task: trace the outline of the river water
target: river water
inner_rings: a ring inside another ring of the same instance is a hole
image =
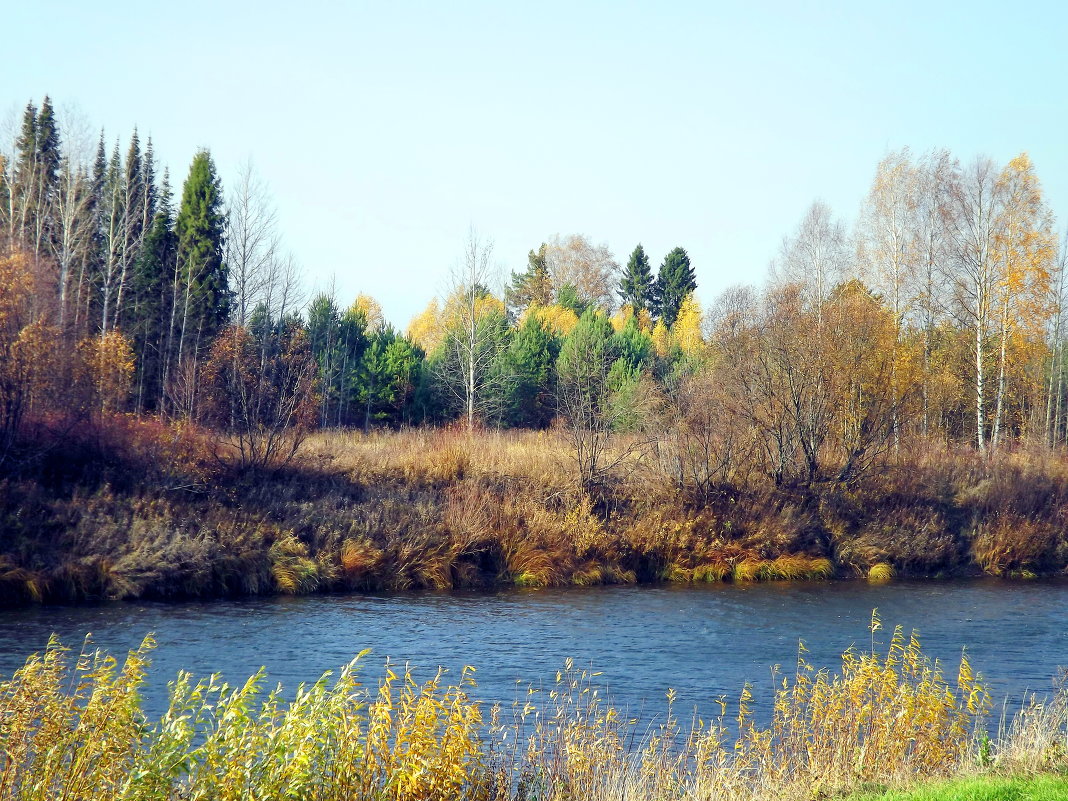
[[[765,709],[772,690],[772,665],[792,669],[799,639],[804,640],[812,663],[833,668],[847,646],[870,647],[869,620],[876,607],[886,626],[876,637],[885,644],[894,625],[918,630],[926,652],[942,660],[953,677],[963,647],[986,680],[997,703],[1013,706],[1025,692],[1049,693],[1059,666],[1068,666],[1068,580],[1009,582],[989,579],[945,582],[896,582],[875,587],[862,582],[748,584],[744,585],[604,587],[560,590],[325,596],[188,603],[114,603],[77,607],[40,607],[0,611],[0,676],[7,678],[54,633],[75,649],[89,632],[96,646],[121,655],[152,631],[159,640],[145,697],[149,711],[157,715],[164,707],[165,683],[183,669],[202,677],[216,671],[238,684],[261,666],[288,690],[343,664],[364,648],[371,648],[365,675],[374,678],[385,659],[412,663],[425,678],[440,664],[455,673],[466,663],[477,667],[478,696],[487,701],[512,702],[519,682],[548,686],[567,657],[602,674],[598,679],[615,703],[647,718],[662,710],[667,689],[677,691],[676,713],[696,707],[705,716],[713,711],[716,696],[735,698],[747,680]]]

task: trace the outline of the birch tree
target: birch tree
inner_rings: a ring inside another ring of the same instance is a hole
[[[225,260],[229,278],[229,286],[233,294],[232,318],[235,324],[243,327],[247,325],[252,311],[263,298],[266,284],[270,281],[279,246],[277,216],[264,181],[256,172],[252,162],[248,161],[239,168],[233,188],[229,194],[226,212]]]
[[[479,420],[489,419],[499,412],[508,377],[496,369],[508,344],[504,331],[507,327],[503,303],[491,295],[488,288],[493,276],[492,243],[483,243],[475,230],[471,228],[465,247],[462,263],[453,270],[443,316],[442,339],[435,365],[435,373],[440,386],[459,404],[469,432]]]
[[[981,454],[987,451],[987,400],[988,342],[995,311],[995,300],[999,277],[994,256],[996,227],[1002,204],[998,181],[998,169],[988,157],[977,157],[966,169],[956,171],[950,177],[947,216],[953,256],[953,269],[949,276],[952,281],[956,307],[963,323],[971,332],[973,365],[972,378],[976,445]]]
[[[796,284],[801,286],[805,297],[813,304],[817,311],[818,326],[817,334],[822,326],[822,314],[819,310],[833,288],[843,280],[847,273],[846,231],[842,223],[834,219],[830,208],[821,201],[816,201],[809,208],[792,237],[785,237],[782,243],[778,260],[772,264],[772,281],[781,284]]]
[[[1046,409],[1045,436],[1049,446],[1054,447],[1061,441],[1060,430],[1064,392],[1064,314],[1068,284],[1068,231],[1061,241],[1050,284],[1050,292],[1049,305],[1051,314],[1050,325],[1048,387]]]
[[[875,178],[861,214],[860,243],[871,287],[885,299],[891,312],[892,329],[890,382],[895,386],[891,388],[896,394],[898,354],[906,317],[911,313],[915,299],[921,241],[917,239],[918,228],[916,219],[919,206],[919,178],[906,148],[889,154],[878,165]],[[900,444],[900,420],[894,409],[893,434],[895,448]]]
[[[921,431],[925,437],[930,433],[932,396],[934,372],[932,361],[936,325],[948,305],[945,278],[949,261],[948,229],[947,224],[949,177],[955,173],[956,166],[947,150],[934,150],[925,155],[917,169],[917,209],[914,217],[917,267],[916,303],[921,331]]]
[[[996,225],[994,256],[997,262],[997,284],[995,288],[998,320],[998,375],[991,445],[996,448],[1001,441],[1008,383],[1010,379],[1009,350],[1010,342],[1021,329],[1031,332],[1034,339],[1043,331],[1050,312],[1048,304],[1055,245],[1052,230],[1052,216],[1045,204],[1041,188],[1029,157],[1023,153],[1007,164],[998,178],[997,188],[1002,199]]]

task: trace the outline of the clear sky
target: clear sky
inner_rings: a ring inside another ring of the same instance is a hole
[[[1068,6],[1058,2],[659,2],[373,2],[185,0],[171,3],[35,0],[5,7],[0,111],[15,112],[48,92],[62,117],[72,105],[90,124],[126,141],[135,124],[148,135],[179,186],[197,146],[210,147],[225,183],[249,157],[272,188],[288,246],[304,266],[312,288],[326,287],[333,276],[343,303],[362,291],[379,298],[389,319],[401,328],[441,288],[471,225],[494,244],[502,271],[523,269],[527,251],[554,234],[580,233],[609,246],[621,263],[640,240],[656,264],[676,244],[689,250],[705,303],[728,284],[761,281],[783,235],[793,229],[811,201],[821,197],[846,219],[854,216],[879,160],[889,149],[947,147],[964,161],[981,152],[1001,162],[1028,150],[1055,212],[1068,216]]]

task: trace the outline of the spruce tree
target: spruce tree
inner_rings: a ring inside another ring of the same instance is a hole
[[[505,415],[505,422],[512,426],[543,428],[549,426],[555,411],[554,365],[559,352],[559,341],[549,329],[535,315],[529,315],[516,333],[506,353],[508,368],[512,378],[508,385]]]
[[[640,242],[629,258],[625,272],[620,282],[619,295],[623,304],[630,304],[635,312],[651,309],[655,304],[654,288],[655,284],[649,260]]]
[[[40,201],[38,189],[37,107],[30,101],[24,111],[20,132],[15,141],[15,160],[11,190],[13,211],[11,229],[12,236],[24,247],[33,243],[33,232],[35,228],[36,214]]]
[[[151,137],[147,141],[142,161],[141,176],[142,189],[141,222],[143,229],[147,231],[154,219],[160,198],[159,191],[156,186],[156,170],[154,150]]]
[[[32,243],[34,253],[39,255],[55,243],[57,223],[55,212],[59,181],[59,171],[62,158],[58,128],[50,98],[46,95],[35,120],[32,162],[32,166],[28,173],[29,187],[27,223],[29,230],[28,241]]]
[[[357,422],[361,411],[356,394],[356,386],[359,380],[361,361],[368,346],[368,326],[366,313],[355,302],[339,317],[336,346],[339,381],[336,425],[348,425]]]
[[[674,323],[684,300],[697,286],[694,272],[687,254],[683,248],[677,246],[666,256],[658,274],[655,287],[657,302],[656,314],[669,329]]]
[[[59,170],[62,157],[59,133],[54,111],[50,98],[46,95],[43,100],[41,108],[37,116],[36,127],[36,150],[38,169],[41,183],[45,195],[53,190],[58,183]]]
[[[33,103],[29,102],[24,110],[20,132],[15,142],[16,159],[14,167],[14,192],[21,198],[29,198],[32,194],[37,168],[37,109]]]
[[[184,186],[176,224],[178,243],[178,262],[181,273],[181,309],[178,340],[177,357],[179,364],[206,346],[229,321],[230,295],[223,255],[224,223],[222,189],[213,160],[208,150],[201,150],[194,157]]]
[[[392,327],[388,325],[370,336],[360,361],[355,397],[361,409],[363,427],[366,433],[374,423],[397,425],[402,422],[405,404],[411,399],[423,354],[406,338],[400,337]]]
[[[143,171],[143,161],[136,127],[132,134],[125,163],[124,198],[125,223],[123,227],[125,235],[124,249],[126,258],[132,261],[146,227],[143,215],[143,208],[146,192]]]
[[[174,267],[177,245],[168,181],[165,174],[158,210],[149,229],[134,268],[133,292],[135,307],[137,311],[135,324],[132,328],[135,350],[139,357],[137,381],[137,405],[139,409],[155,409],[162,401],[167,338],[172,311]]]
[[[307,327],[311,352],[318,366],[319,384],[321,388],[320,403],[320,424],[325,426],[333,421],[334,410],[340,405],[344,379],[341,369],[341,356],[338,344],[340,337],[341,313],[333,297],[326,293],[320,293],[312,301],[308,308],[308,320]]]
[[[528,255],[528,268],[522,273],[512,272],[511,277],[511,284],[504,294],[509,309],[518,314],[532,304],[546,306],[553,303],[553,288],[547,261],[547,245],[543,242],[538,251],[531,250]]]

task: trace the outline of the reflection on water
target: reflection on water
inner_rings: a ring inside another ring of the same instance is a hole
[[[1068,581],[1040,581],[1025,583],[979,580],[963,582],[900,582],[874,587],[861,582],[599,588],[481,593],[325,596],[174,604],[116,603],[85,607],[50,607],[0,611],[0,675],[7,677],[54,632],[75,649],[90,631],[96,644],[117,654],[136,646],[147,632],[154,632],[159,642],[146,698],[152,713],[160,712],[167,682],[182,668],[200,676],[216,672],[236,683],[265,665],[271,680],[292,688],[346,662],[363,648],[372,648],[365,675],[376,676],[385,658],[415,664],[424,676],[441,664],[456,673],[465,663],[477,666],[478,695],[487,700],[512,701],[517,681],[549,684],[566,657],[602,672],[602,681],[617,704],[661,710],[668,687],[677,690],[676,712],[696,706],[707,715],[716,696],[736,697],[744,682],[751,681],[758,697],[770,697],[773,664],[792,669],[799,639],[805,640],[813,664],[835,666],[841,651],[853,643],[866,648],[871,610],[877,607],[888,629],[896,624],[919,630],[926,652],[945,661],[952,673],[965,645],[974,665],[985,675],[997,701],[1029,691],[1048,692],[1059,665],[1068,665]]]

